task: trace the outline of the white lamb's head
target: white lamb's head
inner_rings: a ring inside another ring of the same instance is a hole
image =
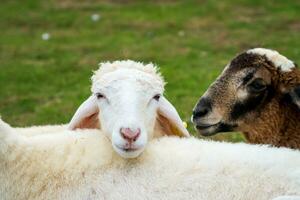
[[[136,157],[142,153],[149,139],[155,136],[168,135],[189,136],[187,130],[183,127],[182,122],[175,108],[167,100],[163,95],[164,89],[164,81],[158,72],[156,67],[151,64],[144,65],[144,64],[132,61],[116,61],[111,63],[101,63],[99,68],[92,77],[92,95],[78,108],[69,125],[69,129],[84,128],[100,128],[111,140],[114,150],[121,156],[125,158],[132,158]]]

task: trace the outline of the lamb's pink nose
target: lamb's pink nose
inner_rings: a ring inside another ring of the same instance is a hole
[[[121,127],[120,132],[123,138],[129,142],[133,142],[136,141],[139,136],[141,132],[139,128],[135,130],[133,130],[129,128],[122,128]]]

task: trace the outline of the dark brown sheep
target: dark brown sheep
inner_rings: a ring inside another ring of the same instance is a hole
[[[262,144],[271,144],[275,146],[281,146],[300,149],[300,71],[293,62],[277,52],[269,49],[255,48],[242,53],[236,57],[229,63],[221,74],[200,99],[194,109],[192,120],[199,133],[205,136],[213,135],[219,132],[240,131],[244,134],[246,139],[251,143]]]

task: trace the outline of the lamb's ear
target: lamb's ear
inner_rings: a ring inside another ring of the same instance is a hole
[[[190,136],[188,131],[187,130],[184,126],[182,121],[174,106],[164,97],[162,95],[159,101],[159,106],[157,116],[157,121],[156,128],[159,128],[161,133],[165,135],[176,135],[182,137],[186,137]]]
[[[299,85],[295,87],[289,92],[289,96],[290,95],[292,100],[298,107],[300,110],[300,85]]]
[[[100,123],[98,117],[99,110],[97,104],[97,98],[93,95],[87,99],[87,100],[82,103],[73,116],[68,126],[68,129],[73,130],[78,129],[76,128],[83,129],[93,129],[100,128]]]

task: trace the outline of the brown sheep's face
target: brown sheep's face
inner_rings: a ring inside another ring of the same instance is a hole
[[[238,56],[226,67],[222,73],[199,100],[194,109],[193,113],[192,120],[199,133],[205,136],[213,135],[219,132],[238,131],[242,123],[255,120],[260,109],[264,107],[274,96],[276,94],[274,84],[272,84],[272,73],[268,68],[271,63],[266,62],[265,57],[254,54],[243,53]]]

